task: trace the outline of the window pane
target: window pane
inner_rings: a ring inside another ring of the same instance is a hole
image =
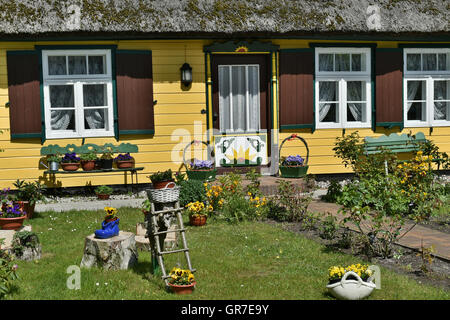
[[[348,81],[347,84],[347,100],[350,101],[364,101],[366,100],[365,96],[365,82],[361,81]]]
[[[437,100],[450,100],[450,80],[435,80],[434,83],[434,99]]]
[[[367,104],[363,103],[348,103],[347,106],[347,121],[353,121],[364,122],[366,121],[365,117],[363,117],[364,112],[363,111]]]
[[[233,130],[245,130],[246,126],[246,111],[245,113],[246,105],[246,87],[245,70],[245,66],[232,66],[232,92],[233,120]]]
[[[55,110],[51,111],[51,129],[54,130],[70,130],[74,131],[75,127],[74,110]]]
[[[338,111],[338,104],[336,103],[319,103],[319,121],[322,122],[339,122],[337,111]]]
[[[421,55],[419,54],[407,54],[407,70],[410,71],[420,71],[421,69]]]
[[[48,56],[48,71],[49,75],[65,75],[67,74],[66,61],[66,57],[64,56]]]
[[[350,71],[350,54],[335,54],[335,71]]]
[[[435,102],[434,105],[434,120],[445,120],[450,121],[450,102]]]
[[[259,84],[259,66],[248,66],[248,85],[249,107],[249,126],[248,130],[254,131],[255,130],[259,130],[260,124],[260,107]]]
[[[83,99],[84,105],[85,107],[98,106],[108,106],[107,97],[106,90],[107,92],[106,84],[92,84],[86,85],[87,84],[83,85]]]
[[[49,85],[50,101],[50,108],[74,108],[74,89],[73,85]]]
[[[338,101],[339,97],[338,96],[338,82],[336,81],[320,81],[319,84],[319,101]]]
[[[106,74],[105,67],[105,56],[89,56],[88,58],[89,74]]]
[[[86,57],[84,56],[69,56],[68,59],[69,69],[69,73],[70,75],[79,74],[86,74]]]
[[[425,81],[420,81],[415,80],[411,81],[407,81],[407,99],[410,100],[425,100],[426,98],[426,85]]]
[[[333,64],[333,54],[319,54],[319,71],[334,71]]]
[[[438,70],[442,71],[446,71],[450,70],[450,65],[449,67],[450,61],[450,54],[438,54]]]
[[[352,61],[352,71],[365,71],[365,64],[363,67],[362,62],[362,54],[353,54],[351,55]]]
[[[410,102],[412,103],[408,103],[408,107],[407,120],[414,120],[425,121],[426,119],[425,115],[426,107],[425,102]]]
[[[87,129],[108,129],[108,110],[106,109],[85,109],[84,111],[85,127]]]
[[[426,71],[436,71],[437,69],[437,55],[435,54],[423,54],[422,59],[423,57],[423,70]]]
[[[226,66],[219,66],[219,116],[220,130],[222,131],[231,130],[230,119],[231,115],[230,110],[230,79],[229,75],[230,67]]]

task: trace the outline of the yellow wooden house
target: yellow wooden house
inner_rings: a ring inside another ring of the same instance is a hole
[[[138,165],[144,167],[139,182],[150,182],[144,177],[153,172],[169,169],[178,171],[183,161],[183,150],[193,140],[207,142],[214,151],[216,168],[258,167],[266,174],[278,174],[279,146],[283,140],[294,132],[305,139],[309,148],[309,174],[328,174],[349,172],[333,154],[335,138],[358,130],[361,136],[375,136],[391,133],[423,133],[444,152],[450,153],[450,8],[448,2],[439,0],[419,1],[406,0],[354,1],[246,0],[115,1],[109,0],[52,1],[0,0],[0,130],[0,188],[11,187],[15,179],[38,180],[54,185],[43,173],[41,148],[49,145],[123,143],[134,143],[140,150],[133,155]],[[76,174],[57,176],[58,184],[64,187],[124,183],[124,176],[105,172],[90,175]],[[306,155],[305,146],[299,141],[292,141],[283,147],[281,155]],[[203,151],[191,148],[188,158],[209,156]]]

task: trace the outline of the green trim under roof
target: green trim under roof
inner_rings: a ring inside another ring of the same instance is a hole
[[[390,129],[396,126],[399,126],[402,131],[403,127],[403,122],[378,122],[377,124],[376,122],[376,127],[383,127],[389,129]]]
[[[450,43],[427,43],[429,44],[424,43],[416,44],[409,43],[403,44],[405,43],[399,43],[398,46],[400,48],[450,48]]]
[[[20,134],[11,134],[11,139],[18,139],[35,138],[41,138],[42,140],[42,134],[38,133],[22,133]]]
[[[314,124],[293,124],[289,125],[282,125],[280,126],[280,130],[284,130],[301,129],[307,129],[309,128],[314,129]]]
[[[309,42],[309,45],[311,48],[322,47],[363,47],[361,48],[369,47],[373,48],[377,47],[377,43],[363,43],[357,42],[353,43],[347,42],[338,43],[318,42]]]
[[[40,50],[68,50],[87,49],[91,50],[100,49],[116,49],[118,45],[87,45],[83,44],[69,45],[62,45],[59,44],[55,45],[35,45],[35,49]],[[68,41],[65,39],[60,39],[60,41]]]

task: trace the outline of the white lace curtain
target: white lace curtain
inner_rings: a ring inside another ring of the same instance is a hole
[[[439,101],[440,100],[450,100],[450,92],[448,92],[448,89],[450,81],[445,80],[443,81],[434,81],[434,96],[435,100],[434,107],[434,116],[435,120],[448,120],[448,115],[447,114],[448,110],[447,110],[449,102]]]
[[[259,66],[219,66],[219,119],[221,131],[257,131],[260,127],[260,108],[259,85]]]
[[[319,120],[322,121],[324,120],[330,111],[331,107],[331,105],[334,103],[330,101],[336,101],[337,99],[337,87],[338,83],[333,81],[321,81],[323,82],[319,82],[319,100],[320,102],[324,101],[328,103],[320,103],[319,112]]]

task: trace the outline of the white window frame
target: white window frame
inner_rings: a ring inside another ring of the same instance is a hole
[[[446,80],[450,81],[450,70],[444,71],[407,71],[407,54],[420,54],[435,53],[433,54],[445,53],[450,54],[450,48],[405,48],[403,51],[404,66],[403,73],[403,99],[404,103],[403,107],[404,113],[404,127],[429,127],[450,126],[450,110],[447,111],[448,116],[448,120],[434,120],[434,82],[437,80]],[[425,91],[426,96],[425,103],[425,121],[413,120],[407,120],[408,111],[407,104],[408,103],[407,90],[407,82],[412,80],[425,81],[426,90]]]
[[[112,78],[112,73],[111,50],[107,49],[96,49],[92,50],[80,49],[74,50],[42,50],[42,64],[43,86],[45,123],[46,139],[76,138],[99,137],[109,137],[114,136],[113,95]],[[75,126],[75,130],[51,130],[51,117],[49,85],[64,85],[69,84],[74,85]],[[87,74],[79,75],[49,75],[48,66],[48,57],[51,56],[80,56],[101,55],[105,55],[105,74],[95,74],[91,75]],[[88,108],[99,109],[99,107],[83,107],[83,84],[105,84],[108,104],[106,107],[108,114],[108,118],[106,121],[109,126],[105,129],[90,129],[84,128],[84,114],[83,110]]]
[[[371,48],[344,47],[340,48],[332,47],[323,47],[321,48],[315,48],[315,93],[315,118],[316,128],[320,129],[335,128],[370,128],[372,120],[372,94],[371,71]],[[319,54],[365,54],[365,71],[319,71]],[[319,110],[320,103],[319,86],[320,81],[334,81],[338,82],[338,102],[339,122],[323,122],[319,121],[320,117]],[[365,82],[366,96],[365,104],[366,104],[365,110],[361,110],[366,121],[347,121],[347,81],[358,81]]]

